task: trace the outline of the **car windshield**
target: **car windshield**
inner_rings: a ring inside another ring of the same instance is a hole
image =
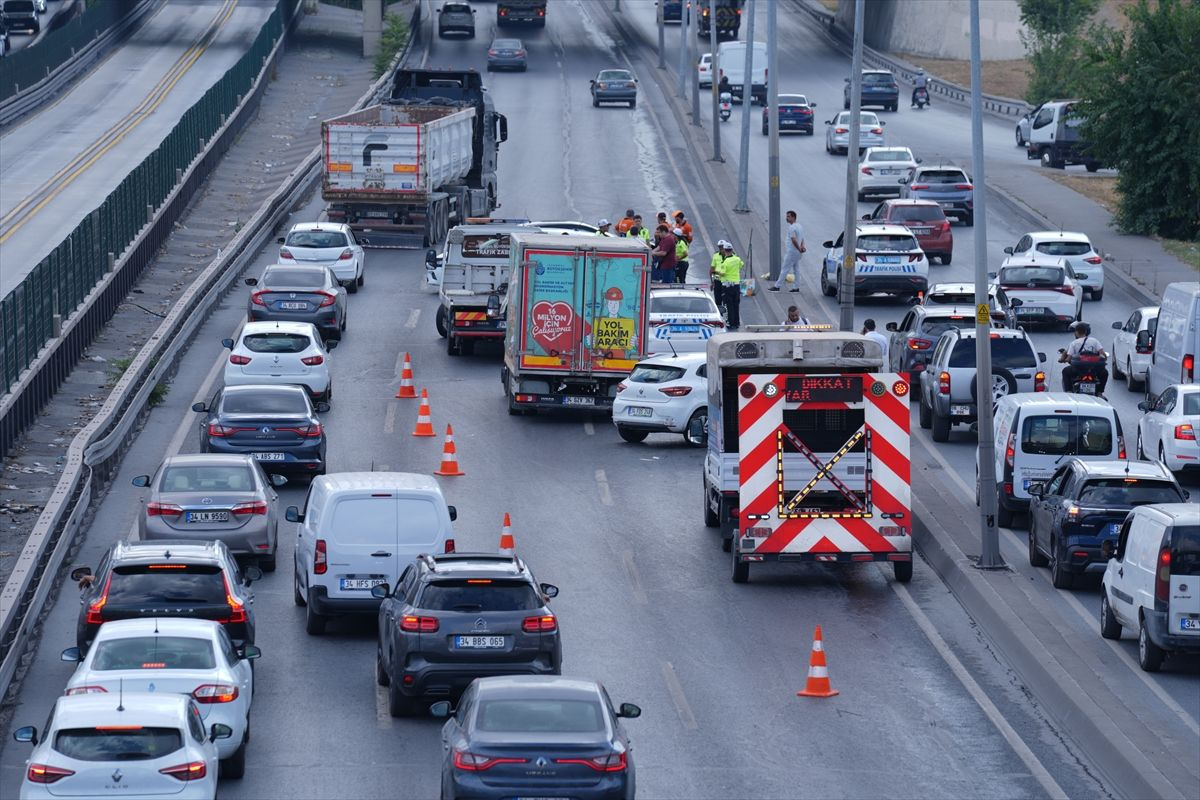
[[[600,72],[598,79],[599,81],[628,81],[632,80],[632,75],[626,71],[614,70],[607,70]]]
[[[934,205],[927,206],[921,205],[897,205],[892,207],[890,217],[892,221],[901,222],[919,222],[942,221],[946,219],[941,207]]]
[[[1039,242],[1036,247],[1037,252],[1053,256],[1077,256],[1089,253],[1092,249],[1091,245],[1086,242],[1070,241],[1048,241],[1046,242]]]
[[[1174,527],[1172,537],[1171,564],[1170,570],[1171,574],[1193,576],[1200,575],[1200,526],[1192,525],[1179,525]]]
[[[779,102],[780,106],[807,106],[808,102],[805,96],[797,95],[791,95],[787,96],[779,96]]]
[[[1187,416],[1195,416],[1200,415],[1200,393],[1192,393],[1183,395],[1183,414]]]
[[[675,380],[683,376],[684,372],[683,368],[654,364],[637,364],[630,375],[629,380],[635,382],[654,384],[667,382]]]
[[[215,668],[216,663],[213,645],[208,639],[174,636],[155,636],[151,635],[98,642],[90,669],[101,671],[152,669],[173,669],[210,670]]]
[[[321,271],[309,269],[281,268],[283,269],[270,269],[265,272],[260,283],[265,287],[312,288],[317,289],[325,287],[325,276]]]
[[[3,5],[3,12],[8,13],[35,13],[35,6],[33,0],[6,0]]]
[[[1027,285],[1058,286],[1064,284],[1065,272],[1062,268],[1053,267],[1022,266],[1005,268],[1000,271],[999,278],[1000,283],[1004,285]]]
[[[484,579],[440,581],[426,586],[417,603],[422,610],[455,611],[466,613],[490,611],[522,611],[539,609],[542,604],[533,586],[523,581],[506,581]]]
[[[937,291],[928,295],[925,302],[934,305],[973,305],[974,301],[974,293],[965,291],[961,292]],[[994,299],[989,295],[989,300]]]
[[[183,564],[164,560],[164,563],[116,566],[113,570],[107,594],[109,606],[139,606],[156,603],[169,603],[228,604],[224,575],[219,565]]]
[[[123,726],[119,729],[103,728],[84,728],[62,729],[55,736],[53,749],[70,759],[94,762],[148,760],[157,759],[179,750],[183,745],[183,734],[178,728]]]
[[[1032,368],[1037,365],[1037,358],[1029,342],[1025,338],[1009,337],[992,337],[990,341],[990,349],[993,367],[1007,369]],[[976,341],[974,337],[963,337],[956,344],[948,362],[948,367],[974,367],[976,363]]]
[[[671,314],[680,314],[687,313],[700,315],[713,313],[716,309],[712,300],[705,296],[651,296],[650,313]]]
[[[461,245],[461,255],[467,258],[508,259],[510,251],[510,237],[508,233],[500,234],[486,234],[464,235]]]
[[[889,73],[880,73],[866,72],[862,74],[862,82],[865,84],[890,84],[895,82],[893,76]]]
[[[912,162],[912,156],[908,151],[898,150],[883,150],[868,152],[868,160],[872,162]]]
[[[322,248],[335,248],[348,246],[346,235],[340,232],[332,231],[293,231],[287,237],[285,245],[289,247]]]
[[[172,466],[165,469],[159,483],[159,490],[166,492],[198,492],[251,491],[256,487],[249,468],[242,466]]]
[[[1056,414],[1027,417],[1022,426],[1021,443],[1023,453],[1042,455],[1085,455],[1098,456],[1111,454],[1113,450],[1113,426],[1108,418],[1070,414]]]
[[[1182,502],[1184,498],[1174,483],[1168,481],[1131,478],[1103,478],[1088,480],[1081,489],[1078,500],[1081,504],[1100,505],[1133,506],[1149,504]]]
[[[873,112],[861,112],[860,127],[875,127],[879,125],[879,121],[877,115]],[[838,116],[837,123],[840,125],[849,125],[852,116],[847,112],[843,112]]]
[[[268,414],[307,415],[309,411],[305,396],[302,391],[289,390],[280,391],[264,391],[260,390],[232,392],[224,395],[221,404],[221,413],[230,414]]]
[[[968,182],[967,176],[960,170],[955,169],[947,170],[935,170],[925,170],[920,173],[919,181],[925,183],[939,184],[966,183]]]
[[[918,332],[938,337],[947,330],[969,328],[974,325],[973,317],[966,315],[957,315],[949,317],[927,317],[919,325]]]
[[[857,240],[857,250],[867,252],[877,251],[892,252],[907,252],[919,249],[914,238],[910,235],[896,234],[865,234],[859,236]]]
[[[475,725],[480,731],[495,732],[572,733],[597,732],[604,729],[601,708],[598,701],[554,699],[498,699],[481,701]]]
[[[275,332],[265,332],[256,334],[250,334],[243,337],[242,343],[248,350],[258,353],[299,353],[305,351],[311,344],[311,340],[308,335],[291,333]]]

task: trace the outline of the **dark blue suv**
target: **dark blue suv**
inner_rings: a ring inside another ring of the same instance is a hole
[[[862,107],[873,106],[881,106],[886,110],[897,111],[899,99],[899,88],[895,78],[889,70],[864,70],[862,74],[861,97],[860,103]],[[844,109],[849,110],[851,106],[851,79],[846,77],[844,89]]]

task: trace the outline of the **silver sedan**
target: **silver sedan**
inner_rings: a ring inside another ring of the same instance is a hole
[[[267,476],[252,457],[243,455],[192,454],[167,457],[154,476],[142,475],[133,478],[133,485],[150,489],[138,518],[139,538],[143,540],[188,539],[213,539],[222,541],[233,554],[255,557],[264,572],[275,570],[278,541],[277,488],[288,481],[283,475]]]
[[[847,154],[848,149],[851,118],[850,112],[842,111],[834,119],[826,121],[826,137],[825,148],[827,152]],[[859,152],[860,156],[868,147],[882,147],[885,143],[883,126],[887,123],[881,121],[876,112],[860,112],[860,131]]]

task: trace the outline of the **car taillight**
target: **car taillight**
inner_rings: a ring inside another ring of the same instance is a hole
[[[1181,382],[1185,383],[1189,383],[1193,382],[1194,376],[1194,354],[1185,354],[1182,360],[1181,367]]]
[[[353,259],[354,255],[352,250],[346,247],[339,256],[339,260],[348,260]]]
[[[848,128],[838,127],[833,130],[837,134],[844,134],[848,133]]]
[[[869,167],[861,167],[861,172],[866,175],[873,175],[873,169]]]
[[[498,51],[497,51],[493,49],[489,49],[488,54],[489,56],[493,56],[493,57],[498,55]]]
[[[447,538],[444,543],[444,553],[454,553],[456,548],[455,544],[455,540],[452,538]]]
[[[468,751],[454,750],[453,764],[456,769],[467,771],[483,771],[499,764],[519,764],[528,763],[528,759],[522,758],[500,757],[492,757],[473,754]]]
[[[1069,517],[1073,518],[1077,518],[1080,512],[1080,508],[1073,504],[1072,504],[1067,507],[1067,513]]]
[[[930,340],[920,338],[910,339],[908,345],[910,350],[922,350],[927,349],[932,346],[933,342]]]
[[[1035,375],[1035,392],[1043,392],[1047,391],[1046,382],[1045,384],[1046,375],[1044,371],[1038,371]]]
[[[1053,287],[1053,290],[1067,295],[1074,296],[1074,287],[1070,286],[1060,286],[1058,287]]]
[[[543,615],[541,616],[533,616],[524,618],[522,625],[522,630],[527,633],[553,632],[558,629],[555,615]]]
[[[719,319],[715,320],[710,320],[700,323],[705,326],[710,327],[724,329],[725,327],[725,321]]]
[[[1015,443],[1016,433],[1010,433],[1006,444],[1005,453],[1005,459],[1006,465],[1010,468],[1014,467],[1015,457]],[[1011,495],[1011,490],[1009,492]]]
[[[250,298],[251,302],[256,305],[265,306],[265,302],[261,297],[268,292],[264,290],[252,292]]]
[[[1126,459],[1127,456],[1125,442],[1123,434],[1119,434],[1117,438],[1118,450],[1118,459]]]
[[[250,363],[252,359],[247,356],[236,354],[231,354],[229,358],[230,363],[237,365],[246,365]]]
[[[949,372],[940,372],[938,379],[939,394],[949,395],[951,390],[951,377]]]
[[[220,438],[227,437],[233,433],[238,429],[216,423],[209,423],[207,429],[207,436],[212,437]]]
[[[301,359],[302,364],[309,366],[315,366],[324,363],[324,357],[321,355],[315,355],[313,356],[305,357]]]
[[[327,548],[325,540],[319,539],[315,541],[314,562],[314,574],[325,574],[327,570]]]
[[[293,254],[285,247],[281,247],[279,253],[279,257],[282,259],[289,259],[294,260]]]
[[[619,394],[627,388],[627,384],[625,381],[621,381],[617,386],[617,393]]]
[[[107,693],[107,691],[104,687],[95,685],[87,685],[67,689],[65,693],[66,696],[82,695],[100,693]]]
[[[632,81],[628,81],[630,82],[626,82],[625,87],[628,88],[636,88],[636,83]]]
[[[235,515],[266,515],[269,511],[266,503],[262,501],[253,501],[234,505],[230,511]]]
[[[964,191],[973,190],[973,184],[957,184],[953,187],[957,190],[960,190]]]
[[[911,184],[909,189],[916,190],[921,190],[930,188],[928,184]]]
[[[603,90],[607,88],[607,83],[605,82],[599,82],[596,84],[596,88]]]
[[[881,127],[870,128],[870,133],[878,135],[882,135],[883,131]]]
[[[334,304],[336,300],[336,296],[325,292],[317,292],[316,294],[320,294],[323,298],[320,303],[320,307],[327,307]]]
[[[207,769],[205,762],[201,761],[197,761],[160,769],[159,772],[185,782],[202,779],[206,777]]]
[[[72,770],[39,763],[30,763],[27,772],[27,780],[32,783],[45,784],[52,784],[65,777],[68,777],[76,773]]]
[[[401,630],[409,632],[430,633],[436,632],[439,628],[439,622],[437,618],[433,617],[409,615],[401,616],[400,625]]]
[[[1181,424],[1174,427],[1174,438],[1178,440],[1196,441],[1196,437],[1194,429],[1191,424]]]
[[[856,259],[865,263],[868,260],[866,255],[862,253],[856,253]]]
[[[107,602],[112,576],[110,572],[100,596],[89,605],[86,616],[86,623],[90,625],[95,624],[102,624],[104,621],[102,610]]]
[[[940,222],[939,225],[941,232],[948,232],[950,229],[950,223],[948,219]]]
[[[226,598],[226,602],[230,608],[230,616],[223,622],[230,623],[243,623],[247,622],[247,616],[244,604],[233,596],[231,587],[229,583],[228,576],[223,574],[223,579],[225,584]]]
[[[671,397],[680,397],[685,396],[691,392],[691,386],[680,386],[678,387],[670,387],[660,388],[659,391],[664,394]]]
[[[617,772],[624,771],[627,767],[627,758],[625,752],[615,752],[609,754],[588,758],[566,758],[553,760],[558,764],[574,764],[587,766],[598,772]]]
[[[1157,561],[1157,565],[1155,573],[1155,598],[1157,602],[1167,603],[1169,599],[1170,569],[1170,549],[1165,547],[1160,550]]]
[[[236,685],[224,684],[205,684],[197,687],[191,694],[198,704],[215,704],[233,702],[239,695],[239,690]]]
[[[182,515],[182,509],[179,505],[157,502],[149,502],[146,507],[146,512],[148,517],[161,516],[168,516],[172,517]]]
[[[914,253],[908,253],[908,260],[910,263],[921,260],[923,257],[923,252],[916,252]]]

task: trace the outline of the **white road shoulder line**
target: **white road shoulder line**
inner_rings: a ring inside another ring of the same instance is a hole
[[[584,427],[585,434],[591,436],[595,434],[595,430],[594,426],[592,422],[589,421],[584,423],[583,427]]]
[[[662,674],[682,724],[688,730],[698,730],[698,724],[687,700],[682,686],[679,680],[672,663],[665,660],[662,665]]]
[[[613,501],[609,484],[604,470],[600,469],[595,471],[595,478],[599,488],[601,503],[606,506],[613,506]]]
[[[385,433],[390,434],[394,432],[397,407],[397,403],[393,402],[390,402],[387,408],[383,429]]]
[[[421,314],[421,309],[418,308],[411,311],[405,323],[404,327],[407,329],[415,329]]]

